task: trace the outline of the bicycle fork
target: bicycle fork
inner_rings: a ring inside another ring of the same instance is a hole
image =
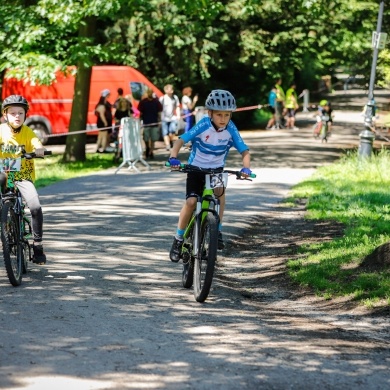
[[[32,229],[31,224],[29,220],[25,215],[25,206],[22,202],[22,198],[19,194],[14,205],[14,211],[18,218],[18,222],[20,233],[20,239],[21,241],[26,240],[30,237],[32,236]]]
[[[194,257],[198,256],[198,252],[200,247],[201,233],[201,228],[203,220],[204,220],[209,212],[213,213],[219,218],[220,203],[218,199],[211,195],[207,195],[206,197],[202,198],[203,197],[198,197],[195,213],[191,222],[195,223],[194,230],[193,242],[192,253]]]

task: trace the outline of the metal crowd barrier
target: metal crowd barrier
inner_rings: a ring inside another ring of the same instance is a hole
[[[127,165],[129,170],[133,169],[139,172],[139,170],[136,166],[137,163],[140,162],[144,165],[150,170],[150,166],[143,158],[143,151],[141,139],[141,129],[140,120],[136,118],[132,118],[126,117],[121,120],[119,135],[119,144],[122,149],[123,161],[116,170],[115,175],[119,170]]]

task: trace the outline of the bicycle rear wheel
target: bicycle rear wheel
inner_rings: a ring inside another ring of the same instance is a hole
[[[195,259],[194,272],[194,295],[197,302],[204,302],[208,296],[211,287],[217,254],[218,238],[218,220],[216,216],[210,213],[208,214],[202,223],[200,235],[200,244],[198,249],[198,253]]]
[[[18,218],[9,202],[4,202],[1,212],[1,237],[3,249],[3,254],[6,271],[10,282],[13,286],[21,285],[23,268],[22,261],[22,255],[21,244],[19,238],[19,231]]]

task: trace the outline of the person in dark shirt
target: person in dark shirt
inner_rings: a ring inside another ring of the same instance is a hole
[[[116,108],[114,115],[115,126],[114,129],[112,136],[112,141],[116,141],[118,137],[118,134],[121,121],[122,118],[131,117],[132,117],[132,106],[130,102],[130,101],[123,97],[118,100]]]
[[[105,153],[106,149],[109,144],[109,140],[112,129],[112,106],[109,102],[108,99],[110,95],[110,91],[108,89],[104,89],[101,93],[101,96],[98,103],[95,108],[95,112],[97,117],[97,127],[99,130],[97,142],[97,153]]]
[[[143,138],[145,142],[146,147],[145,156],[147,158],[153,159],[154,146],[155,142],[159,140],[160,135],[159,130],[159,118],[163,108],[159,100],[155,97],[153,91],[148,88],[146,92],[147,96],[139,102],[138,108],[143,125]]]

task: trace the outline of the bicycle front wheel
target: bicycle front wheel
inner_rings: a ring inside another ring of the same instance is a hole
[[[322,128],[321,129],[321,133],[320,137],[322,142],[327,142],[327,136],[328,128],[327,124],[323,124]]]
[[[10,282],[13,286],[21,285],[23,268],[22,263],[22,254],[19,236],[19,231],[18,218],[9,202],[4,202],[1,212],[1,237],[3,249],[3,254],[6,271]]]
[[[30,249],[27,241],[23,241],[21,245],[22,266],[23,268],[22,267],[23,274],[26,274],[28,270],[28,264],[30,257]]]
[[[218,218],[213,214],[209,213],[202,223],[201,227],[199,248],[198,249],[198,253],[195,259],[194,272],[194,295],[197,302],[204,302],[208,296],[211,287],[217,254],[218,240]]]

